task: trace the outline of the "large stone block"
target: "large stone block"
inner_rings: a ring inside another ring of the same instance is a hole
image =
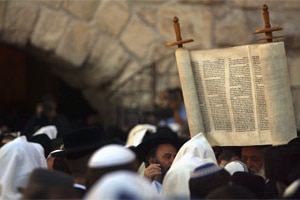
[[[139,58],[141,59],[145,57],[148,51],[148,49],[152,44],[156,42],[155,31],[145,24],[138,18],[133,18],[130,22],[121,36],[120,40],[126,47],[129,50],[133,53]]]
[[[44,5],[50,8],[57,9],[59,9],[61,7],[62,3],[63,2],[66,0],[36,0],[36,2],[38,2],[42,5]]]
[[[123,30],[129,19],[130,15],[130,11],[129,6],[127,1],[116,1],[106,0],[102,2],[101,3],[101,4],[95,15],[95,20],[96,24],[99,29],[112,35],[115,36],[119,35]]]
[[[119,75],[130,58],[128,54],[119,42],[112,37],[105,34],[99,36],[97,41],[90,55],[88,62],[88,65],[95,66],[94,73],[86,72],[89,73],[89,78],[88,76],[90,82],[94,82],[93,84],[99,85],[110,81],[118,75]]]
[[[112,91],[115,91],[122,90],[122,86],[128,82],[134,77],[140,74],[140,72],[142,69],[142,68],[139,63],[133,61],[129,63],[128,63],[122,71],[121,75],[116,79],[112,83],[110,87],[111,92]]]
[[[150,91],[141,91],[139,92],[123,94],[119,99],[120,100],[120,104],[122,107],[127,108],[136,109],[136,113],[137,111],[138,113],[139,109],[144,111],[148,109],[149,111],[153,103],[153,96]],[[137,120],[138,122],[138,119]]]
[[[291,86],[294,88],[300,88],[300,58],[298,57],[294,58],[294,59],[290,61],[289,71]]]
[[[143,7],[139,7],[136,9],[136,13],[140,16],[148,23],[153,26],[156,24],[156,19],[157,7],[153,6],[148,6],[150,5]]]
[[[5,42],[18,45],[18,46],[22,46],[26,44],[34,27],[36,20],[38,16],[38,9],[36,5],[34,3],[22,1],[8,1],[7,4],[5,13],[3,29],[2,38]]]
[[[279,35],[288,36],[292,36],[296,38],[300,39],[300,38],[299,34],[295,34],[300,32],[300,27],[297,25],[295,24],[300,24],[300,15],[299,10],[294,10],[286,11],[278,10],[271,13],[270,14],[270,22],[272,26],[279,26],[283,27],[283,30],[274,32],[273,33],[274,36]]]
[[[39,19],[33,33],[31,37],[31,40],[32,44],[45,50],[54,50],[57,46],[61,39],[67,27],[69,20],[70,20],[68,16],[63,13],[45,8],[41,10],[41,11]]]
[[[263,4],[267,4],[267,5],[272,7],[280,5],[282,1],[280,0],[267,0],[261,1],[245,0],[231,0],[226,2],[231,6],[235,7],[237,6],[245,8],[258,8],[263,6]]]
[[[159,62],[157,62],[155,63],[156,73],[161,75],[165,74],[169,74],[170,70],[170,68],[175,66],[176,68],[175,60],[176,62],[176,60],[175,56],[170,56],[170,58],[163,59]]]
[[[6,2],[8,1],[0,1],[0,33],[2,31],[4,22],[5,10]]]
[[[225,1],[223,0],[212,0],[214,1],[210,0],[177,0],[181,3],[188,3],[201,4],[210,5],[221,4]]]
[[[250,30],[249,29],[247,20],[243,11],[235,9],[228,13],[225,17],[221,19],[216,21],[215,40],[217,45],[221,46],[234,45],[241,45],[248,44],[251,42],[252,38],[252,31]]]
[[[262,8],[262,7],[265,3],[269,8],[269,12],[272,13],[275,11],[272,9],[281,9],[279,10],[286,9],[296,9],[300,8],[300,6],[299,1],[295,0],[283,0],[285,1],[279,0],[266,0],[262,1],[244,0],[232,0],[226,2],[231,6],[238,6],[244,8],[258,8],[258,7]]]
[[[150,47],[149,48],[150,50],[148,60],[149,63],[155,63],[162,62],[165,60],[173,59],[174,61],[176,60],[175,55],[175,53],[176,47],[170,47],[166,46],[166,43],[170,42],[173,40],[171,39],[168,41],[161,39],[159,40],[158,40]]]
[[[56,51],[56,54],[65,60],[69,62],[75,66],[80,67],[82,66],[91,50],[96,40],[97,34],[96,30],[84,23],[76,21],[74,21],[68,28],[61,42]]]
[[[63,4],[64,9],[65,9],[71,13],[75,16],[81,19],[88,21],[92,19],[98,7],[100,1],[92,0],[88,1],[78,0],[65,0]]]
[[[295,0],[287,0],[279,2],[284,5],[281,6],[287,9],[294,9],[298,10],[300,8],[300,4],[299,1]]]
[[[155,3],[165,2],[165,0],[132,0],[132,2],[137,3],[147,3],[145,4],[150,3],[156,2]]]
[[[191,38],[195,40],[193,43],[184,44],[188,47],[196,46],[197,48],[204,49],[210,48],[212,45],[212,31],[213,17],[211,13],[206,9],[199,5],[193,5],[195,6],[190,5],[174,6],[167,5],[160,8],[159,9],[157,20],[157,28],[160,33],[165,36],[167,42],[176,41],[175,33],[173,27],[173,19],[176,15],[179,19],[180,26],[182,39],[187,39]]]

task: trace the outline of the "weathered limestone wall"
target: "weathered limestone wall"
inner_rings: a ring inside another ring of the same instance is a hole
[[[254,43],[256,38],[263,37],[252,34],[254,30],[264,27],[261,6],[265,3],[269,6],[270,18],[272,26],[283,26],[284,30],[280,32],[275,32],[274,35],[284,35],[293,94],[298,126],[300,128],[300,59],[299,55],[300,49],[300,1],[292,0],[196,0],[88,0],[84,1],[70,0],[1,0],[0,5],[0,21],[1,41],[15,46],[19,48],[33,49],[48,62],[52,64],[53,71],[66,82],[74,87],[79,88],[92,106],[107,116],[111,123],[114,123],[116,105],[131,108],[151,109],[155,96],[162,88],[180,86],[174,55],[175,47],[166,47],[165,43],[175,41],[172,18],[177,15],[180,21],[183,38],[193,38],[195,42],[184,45],[191,49],[207,49]]]

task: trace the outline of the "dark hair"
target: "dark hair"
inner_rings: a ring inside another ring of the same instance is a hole
[[[231,182],[234,184],[236,184],[244,187],[248,189],[255,197],[256,198],[261,199],[264,197],[265,189],[265,180],[261,176],[252,174],[247,172],[235,172],[231,177]]]
[[[154,158],[156,156],[156,152],[158,147],[158,145],[154,147],[148,152],[148,153],[145,158],[145,166],[148,167],[150,165],[149,160],[150,158]]]
[[[174,89],[168,89],[168,98],[173,100],[177,100],[178,98],[178,92]]]
[[[77,198],[77,195],[73,187],[73,180],[71,176],[61,172],[55,171],[51,171],[47,169],[42,169],[38,168],[33,171],[30,175],[28,183],[26,187],[23,191],[23,195],[22,199],[72,199]]]
[[[67,174],[72,175],[71,171],[64,157],[55,157],[53,163],[53,168],[54,170],[63,172]]]
[[[87,168],[88,170],[87,164],[89,159],[93,153],[93,151],[92,151],[87,154],[76,159],[66,159],[66,162],[71,172],[73,177],[79,177],[81,178],[86,176]]]

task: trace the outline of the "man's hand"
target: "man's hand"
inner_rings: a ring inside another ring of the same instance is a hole
[[[144,176],[152,181],[154,180],[154,179],[157,175],[161,175],[162,171],[161,173],[161,169],[160,164],[151,164],[146,168],[145,168],[144,172]]]

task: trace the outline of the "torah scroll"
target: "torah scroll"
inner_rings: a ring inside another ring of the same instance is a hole
[[[203,131],[212,146],[232,146],[265,145],[270,144],[274,145],[285,144],[290,140],[296,136],[296,126],[291,93],[285,50],[283,42],[239,46],[228,48],[205,50],[196,50],[190,51],[184,48],[178,48],[176,51],[176,60],[187,113],[191,137]]]

